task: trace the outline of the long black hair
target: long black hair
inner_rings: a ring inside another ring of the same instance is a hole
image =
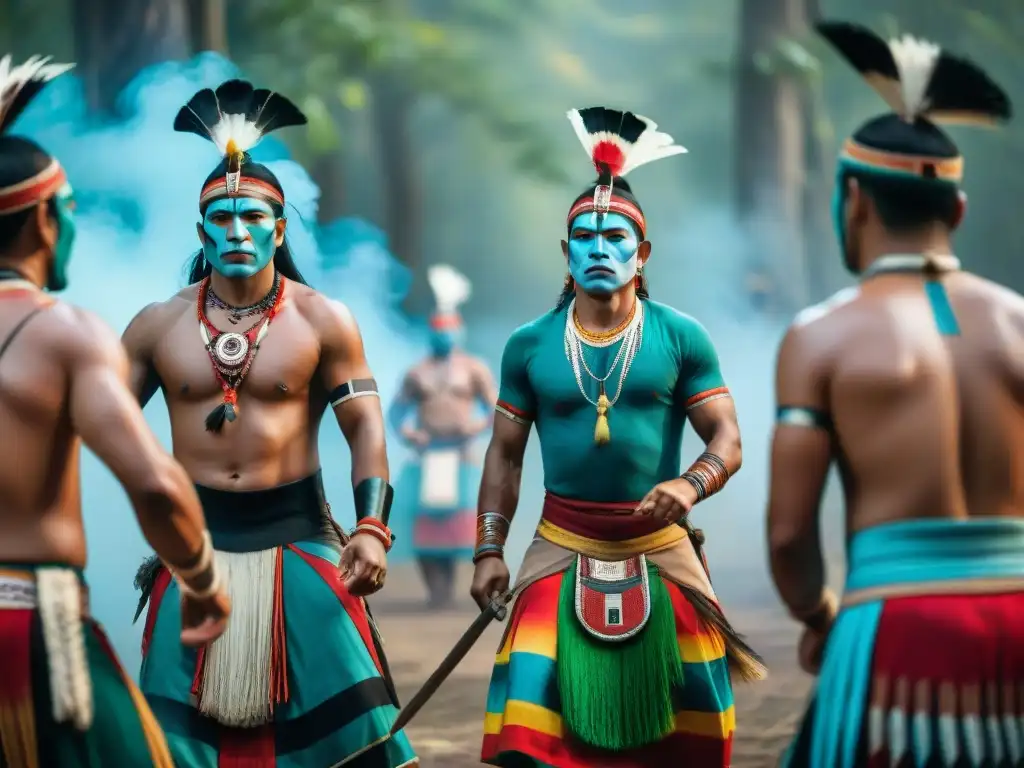
[[[281,246],[276,249],[273,260],[275,268],[285,278],[305,285],[309,285],[295,263],[286,237]],[[240,171],[246,176],[260,180],[274,187],[283,194],[279,180],[266,166],[252,161],[249,155],[245,154]],[[212,269],[201,248],[192,255],[186,266],[187,284],[196,284],[211,274]],[[228,160],[226,157],[205,180],[204,187],[216,178],[225,176],[228,169]],[[276,218],[283,218],[284,208],[277,203],[268,201]],[[205,208],[201,208],[200,214],[205,216]]]
[[[575,282],[570,273],[566,274],[562,290],[552,312],[558,313],[566,307],[575,294]],[[633,194],[629,184],[624,178],[614,177],[613,184],[614,194],[632,203],[642,212],[640,205]],[[638,282],[636,290],[637,297],[641,299],[649,299],[648,281],[641,268],[637,275]],[[582,199],[593,198],[598,182],[594,182],[573,201],[571,208]],[[644,237],[635,223],[631,221],[636,234],[642,242]],[[569,234],[571,237],[571,222],[569,222],[570,230]]]

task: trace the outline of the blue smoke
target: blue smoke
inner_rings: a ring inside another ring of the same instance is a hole
[[[183,266],[197,247],[198,193],[205,178],[220,159],[213,145],[193,135],[172,132],[175,112],[200,88],[213,86],[240,73],[220,56],[205,54],[186,64],[169,63],[146,70],[127,88],[122,97],[134,116],[127,123],[96,125],[87,115],[80,81],[65,75],[47,87],[17,124],[14,132],[33,138],[63,162],[78,200],[78,235],[70,271],[71,285],[63,298],[95,312],[120,332],[143,306],[169,297],[184,284]],[[365,222],[345,219],[319,229],[316,225],[317,187],[280,142],[268,137],[252,152],[255,159],[268,165],[281,181],[289,204],[288,236],[299,268],[315,288],[346,303],[360,322],[368,357],[386,405],[394,395],[405,370],[426,352],[426,328],[406,318],[396,307],[411,283],[408,271],[389,254],[383,233]],[[132,586],[135,570],[148,551],[122,489],[95,457],[87,453],[82,466],[83,504],[90,551],[88,572],[94,614],[103,622],[128,671],[138,670],[141,626],[130,626],[138,596]],[[353,524],[349,453],[329,413],[320,444],[327,493],[341,525]],[[169,421],[160,395],[146,410],[147,419],[165,446],[170,447]],[[395,472],[406,456],[393,436],[388,443]]]

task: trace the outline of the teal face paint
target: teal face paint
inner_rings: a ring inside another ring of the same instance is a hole
[[[271,262],[277,247],[275,240],[278,217],[270,204],[255,198],[227,198],[213,201],[205,211],[202,227],[205,236],[203,247],[204,256],[213,269],[228,278],[243,279],[257,274]]]
[[[638,265],[638,249],[640,242],[633,224],[628,218],[616,213],[600,214],[592,212],[581,214],[574,219],[570,228],[568,247],[569,271],[574,281],[584,292],[592,294],[610,294],[620,289],[636,277]]]
[[[48,274],[46,287],[49,292],[58,292],[64,290],[69,283],[68,269],[76,234],[76,225],[73,215],[73,199],[72,190],[70,184],[65,184],[56,194],[53,200],[58,227],[58,236]]]

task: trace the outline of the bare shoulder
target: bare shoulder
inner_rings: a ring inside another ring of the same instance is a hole
[[[861,294],[858,288],[854,287],[841,290],[822,302],[807,308],[798,313],[787,330],[780,345],[778,360],[779,367],[794,365],[813,368],[826,364],[851,317],[860,312]]]
[[[103,364],[120,369],[126,365],[127,359],[121,342],[113,328],[93,312],[64,302],[56,302],[46,314],[46,321],[40,324],[40,332],[45,334],[50,344],[72,368],[88,365]]]
[[[359,339],[359,329],[355,317],[344,303],[330,298],[308,286],[289,281],[287,289],[296,309],[316,332],[322,344],[329,344],[333,342],[343,342],[348,339]]]
[[[190,285],[164,301],[151,303],[140,310],[129,323],[122,336],[122,342],[131,351],[149,348],[169,325],[186,311],[193,311],[198,292],[198,285]]]

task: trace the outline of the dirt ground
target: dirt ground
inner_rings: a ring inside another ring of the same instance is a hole
[[[796,627],[776,606],[774,599],[765,599],[762,605],[725,605],[731,620],[765,659],[771,671],[767,680],[756,684],[738,684],[736,690],[738,727],[732,768],[771,768],[792,735],[803,708],[811,680],[795,666]],[[474,618],[474,609],[468,598],[469,569],[460,572],[460,595],[467,595],[457,608],[442,612],[427,612],[424,607],[424,593],[414,570],[403,566],[392,569],[386,590],[371,605],[385,640],[386,651],[402,702],[406,702],[441,661]],[[499,624],[491,627],[452,675],[405,730],[421,758],[422,768],[468,768],[481,765],[478,760],[483,711],[491,666],[501,630]]]

